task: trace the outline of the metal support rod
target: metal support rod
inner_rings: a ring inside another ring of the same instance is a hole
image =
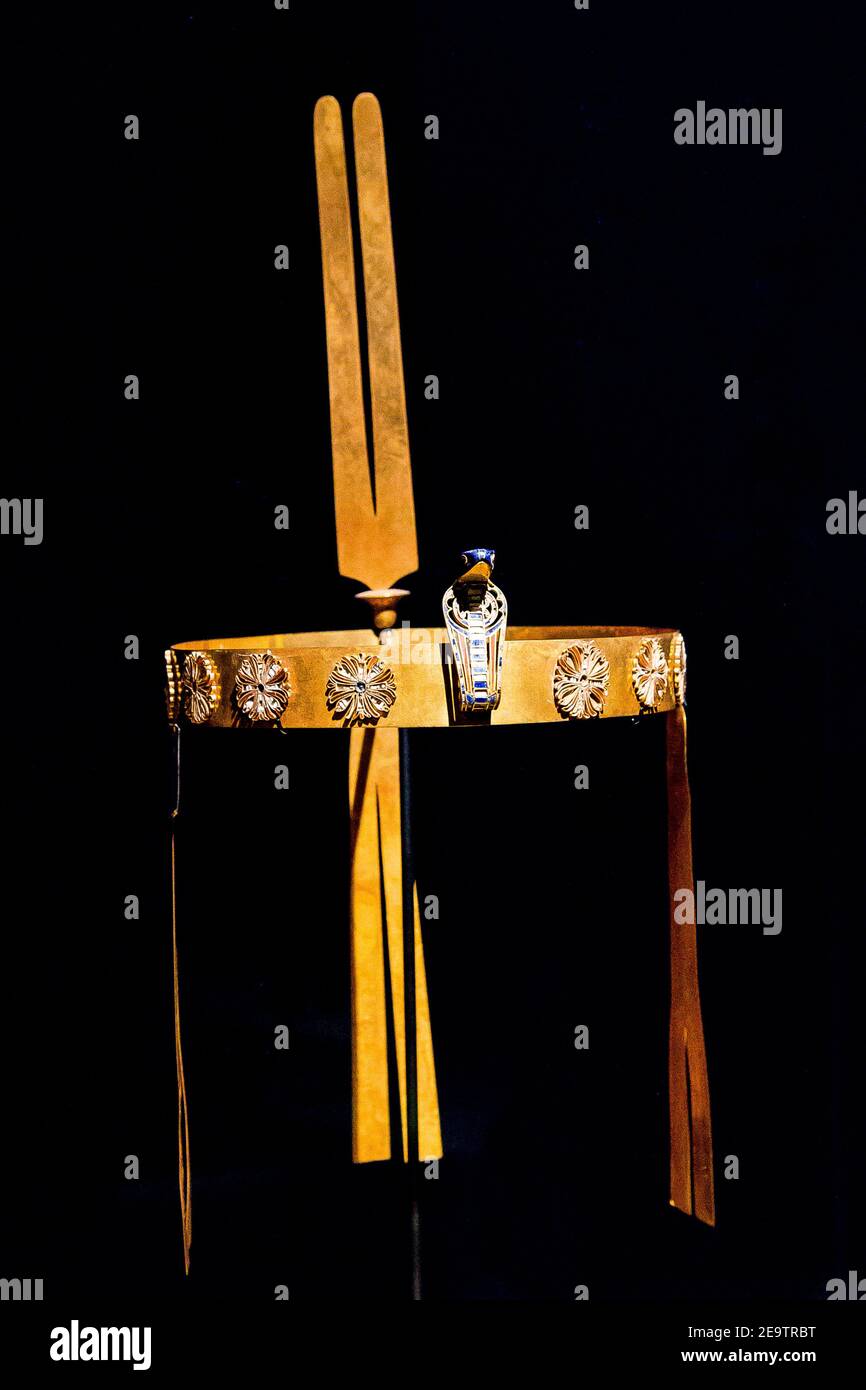
[[[411,773],[408,729],[402,728],[399,735],[401,826],[402,902],[405,1047],[406,1057],[407,1164],[410,1207],[410,1234],[413,1301],[421,1301],[420,1220],[418,1196],[418,1166],[419,1162],[416,1004],[415,963],[415,929],[414,906],[415,889],[411,821]]]

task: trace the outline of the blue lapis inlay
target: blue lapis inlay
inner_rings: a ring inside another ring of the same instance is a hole
[[[462,552],[462,560],[468,567],[476,564],[480,562],[487,562],[492,568],[495,560],[495,550],[490,548],[474,548]]]

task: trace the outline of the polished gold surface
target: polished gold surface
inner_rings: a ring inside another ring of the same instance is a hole
[[[368,586],[357,597],[369,606],[371,624],[377,632],[394,628],[398,603],[406,594],[395,582],[419,568],[389,198],[381,112],[376,98],[367,92],[353,102],[353,129],[360,249],[363,272],[373,456],[368,457],[349,196],[341,110],[334,97],[322,97],[315,109],[314,134],[322,254],[338,562],[341,573]],[[353,1092],[353,1156],[356,1163],[391,1157],[385,996],[385,955],[387,951],[398,1067],[404,1158],[407,1152],[403,979],[399,759],[396,730],[353,731],[350,742],[352,1018]],[[292,649],[292,678],[307,727],[314,727],[314,709],[322,727],[389,722],[399,695],[394,676],[367,632],[278,643]],[[438,1107],[417,898],[415,889],[417,1117],[422,1154],[441,1154]],[[332,645],[329,654],[312,649]]]
[[[176,839],[172,829],[171,840],[171,911],[174,1023],[176,1062],[177,1098],[178,1181],[182,1224],[182,1234],[185,1274],[189,1273],[192,1232],[190,1149],[188,1108],[183,1059],[180,1014],[180,996],[177,937],[176,886]]]
[[[677,891],[687,888],[694,893],[691,828],[691,808],[687,764],[686,713],[681,703],[666,721],[670,948],[669,1084],[670,1138],[670,1204],[708,1224],[715,1225],[713,1154],[708,1076],[700,1000],[695,923],[682,923],[675,909]]]
[[[388,727],[468,727],[454,706],[450,675],[450,642],[444,628],[425,630],[402,629],[391,644],[379,645],[369,631],[355,630],[330,633],[281,634],[180,644],[171,650],[207,652],[217,667],[222,690],[231,690],[237,669],[257,653],[270,650],[287,669],[291,694],[278,719],[282,728],[343,728],[343,718],[326,704],[324,693],[334,667],[364,651],[382,658],[392,672],[396,699],[388,714]],[[663,677],[677,633],[671,630],[631,628],[511,627],[505,641],[501,700],[497,710],[473,718],[471,727],[562,722],[569,716],[558,708],[554,696],[554,675],[564,649],[576,641],[591,641],[608,665],[608,685],[598,718],[634,716],[645,707],[635,690],[634,673],[641,653],[648,664],[646,690],[653,695],[655,711],[668,712],[676,706],[673,682]],[[240,716],[234,703],[224,697],[205,727],[250,727],[250,721]]]
[[[314,110],[314,137],[322,253],[338,559],[340,574],[362,582],[370,591],[385,590],[419,568],[390,211],[381,111],[377,99],[367,92],[357,96],[353,108],[354,147],[366,315],[375,497],[372,491],[364,411],[361,355],[349,196],[341,108],[332,96],[321,97]]]
[[[385,1004],[385,951],[388,959],[402,1129],[402,1157],[407,1158],[406,1077],[398,731],[382,728],[351,731],[350,740],[349,798],[351,833],[351,960],[352,1006],[353,1153],[354,1162],[385,1160],[392,1156],[387,1053],[387,1014]],[[417,890],[414,891],[414,914],[419,1154],[423,1160],[443,1154]],[[394,1156],[401,1154],[399,1138],[394,1143]]]

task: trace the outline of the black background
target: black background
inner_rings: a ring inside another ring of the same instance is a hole
[[[863,734],[840,725],[862,613],[861,538],[826,535],[825,502],[863,483],[855,422],[863,375],[854,348],[853,133],[861,123],[847,35],[828,36],[821,11],[784,5],[477,5],[431,0],[407,5],[151,5],[34,13],[11,40],[14,100],[8,165],[14,322],[5,496],[45,496],[43,546],[4,538],[4,1100],[3,1273],[42,1278],[61,1311],[74,1296],[265,1301],[285,1282],[293,1299],[406,1299],[406,1203],[397,1168],[351,1165],[345,738],[307,732],[277,740],[210,734],[186,741],[179,840],[181,981],[194,1191],[192,1275],[183,1278],[177,1195],[162,651],[171,641],[356,624],[355,583],[337,577],[312,126],[315,98],[375,91],[385,119],[421,560],[402,617],[432,625],[464,545],[493,544],[513,623],[676,624],[686,633],[696,876],[712,886],[783,888],[784,931],[705,927],[698,937],[716,1152],[718,1227],[711,1232],[667,1206],[667,964],[663,721],[413,736],[419,890],[440,896],[441,918],[424,929],[446,1154],[438,1181],[422,1184],[425,1297],[569,1301],[582,1282],[593,1300],[825,1298],[825,1281],[865,1264],[852,1136],[860,1107],[848,953],[859,859],[845,858]],[[672,112],[697,103],[784,108],[783,149],[676,147]],[[480,848],[462,845],[456,814],[470,802],[487,818]],[[291,792],[273,791],[274,762],[290,764]],[[291,1026],[291,1052],[273,1051],[274,1024]],[[141,896],[141,921],[123,920],[125,894]],[[573,790],[575,764],[590,765],[591,790]],[[122,398],[128,372],[141,376],[141,401]],[[575,244],[589,244],[590,272],[573,269]],[[590,1051],[573,1050],[576,1024],[590,1025]],[[740,1181],[721,1177],[726,1154],[740,1156]],[[273,269],[276,244],[290,245],[291,270]],[[123,1180],[126,1154],[140,1156],[140,1181]],[[122,138],[126,114],[140,116],[140,141]],[[290,532],[272,527],[278,503],[291,507]],[[576,504],[590,506],[590,531],[574,531]],[[440,376],[441,400],[424,400],[426,374]],[[740,376],[740,401],[722,396],[729,372]],[[124,660],[124,636],[135,633],[142,658]],[[428,113],[441,119],[439,141],[423,138]],[[726,635],[739,636],[740,660],[724,660]]]

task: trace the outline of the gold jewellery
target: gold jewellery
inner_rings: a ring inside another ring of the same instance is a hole
[[[355,248],[342,112],[333,96],[319,99],[313,121],[327,347],[331,441],[339,573],[362,587],[357,596],[368,608],[368,628],[178,642],[166,653],[167,711],[176,746],[178,780],[172,827],[180,807],[180,730],[206,740],[205,729],[332,729],[348,738],[351,853],[348,911],[351,965],[352,1157],[358,1163],[401,1157],[412,1164],[442,1155],[439,1102],[411,836],[409,749],[412,729],[544,724],[656,715],[666,727],[670,956],[669,1098],[671,1204],[709,1224],[714,1222],[713,1162],[707,1070],[699,995],[695,926],[677,922],[674,893],[693,886],[690,799],[686,760],[685,643],[675,628],[557,626],[509,627],[506,597],[492,579],[494,551],[482,548],[463,551],[460,572],[443,597],[444,626],[412,630],[411,653],[402,650],[395,625],[406,579],[419,564],[382,116],[377,98],[364,92],[353,103],[354,181],[360,247]],[[176,859],[172,830],[172,925],[178,1101],[179,1176],[185,1269],[192,1239],[187,1090],[181,1043],[174,880]],[[366,334],[359,330],[355,262],[362,266]],[[371,437],[365,424],[364,375],[369,383]],[[477,745],[468,737],[465,753],[470,760]]]
[[[483,665],[473,668],[459,647],[469,643],[465,628],[414,630],[411,648],[404,652],[378,640],[367,630],[288,634],[177,644],[166,656],[168,673],[180,657],[185,692],[176,718],[193,726],[244,728],[259,727],[343,729],[356,727],[443,728],[462,723],[461,714],[476,713],[485,725],[533,724],[671,712],[678,704],[677,688],[684,688],[685,648],[680,632],[641,628],[505,627],[504,615],[496,642],[482,632],[478,638]],[[481,697],[473,705],[465,694],[454,701],[455,667],[466,691],[474,680]]]

